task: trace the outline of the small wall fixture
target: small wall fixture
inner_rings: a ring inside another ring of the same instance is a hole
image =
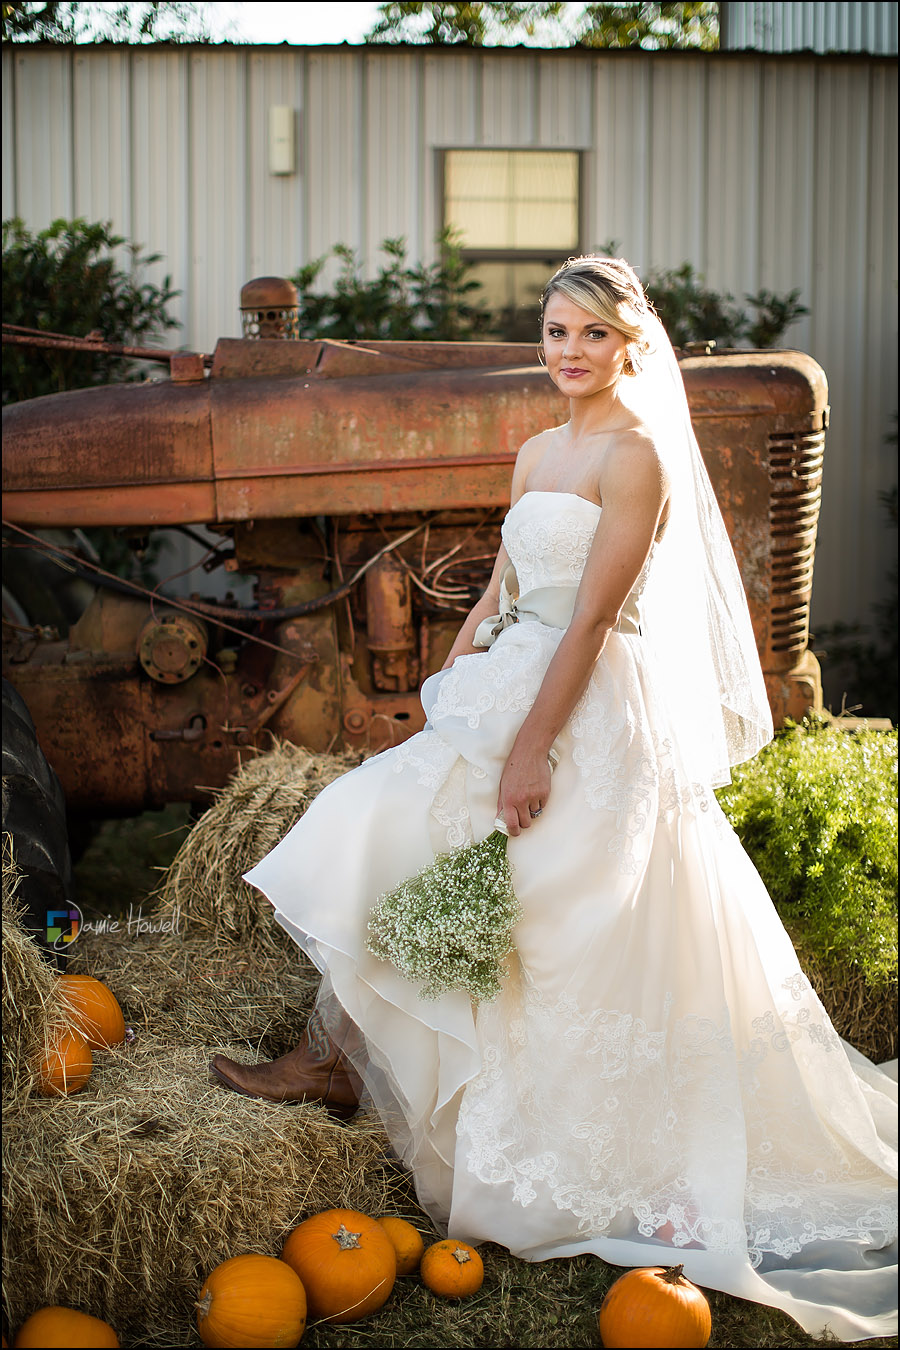
[[[269,172],[274,175],[292,175],[295,171],[295,111],[291,106],[274,105],[269,108]]]

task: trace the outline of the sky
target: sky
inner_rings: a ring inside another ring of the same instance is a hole
[[[307,0],[303,3],[265,3],[254,0],[250,3],[213,3],[206,6],[206,17],[214,40],[260,43],[289,43],[307,45],[320,45],[345,42],[359,44],[378,18],[378,3],[320,3]]]

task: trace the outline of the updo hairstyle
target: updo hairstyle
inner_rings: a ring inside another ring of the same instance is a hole
[[[551,296],[558,292],[585,310],[597,316],[628,339],[623,374],[632,376],[639,373],[645,356],[651,349],[648,333],[652,310],[636,274],[625,260],[598,255],[586,255],[569,259],[558,268],[545,287],[540,304],[540,325],[542,334],[545,307]]]

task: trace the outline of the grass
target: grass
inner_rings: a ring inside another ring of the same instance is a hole
[[[596,1317],[606,1291],[622,1271],[590,1255],[529,1265],[491,1243],[482,1247],[486,1281],[477,1295],[456,1304],[432,1295],[417,1278],[399,1280],[386,1306],[378,1313],[359,1324],[334,1327],[312,1324],[301,1342],[307,1347],[392,1347],[524,1347],[594,1347],[600,1345]],[[136,910],[159,883],[160,873],[172,859],[190,826],[188,808],[176,805],[132,819],[103,822],[75,868],[78,902],[87,917],[126,915],[131,904]],[[713,1329],[710,1347],[783,1347],[851,1344],[837,1339],[818,1340],[805,1333],[790,1317],[774,1309],[709,1290]],[[427,1242],[438,1237],[417,1204],[408,1178],[400,1187],[398,1211],[420,1229]],[[896,1336],[864,1342],[875,1350],[899,1345]],[[186,1335],[185,1344],[201,1344],[193,1328]]]

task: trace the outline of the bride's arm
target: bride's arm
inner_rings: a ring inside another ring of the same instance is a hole
[[[482,620],[498,612],[500,593],[500,578],[508,560],[505,548],[501,545],[489,585],[482,596],[472,608],[460,629],[441,669],[449,668],[458,656],[486,651],[485,647],[475,647],[472,642],[476,629]]]
[[[517,736],[501,779],[497,809],[513,835],[532,824],[530,811],[545,806],[550,790],[549,750],[586,687],[594,667],[649,554],[667,497],[667,482],[652,442],[636,435],[618,443],[604,468],[602,483],[602,513],[580,583],[572,619],[547,670],[536,699]]]
[[[486,648],[473,646],[472,642],[476,629],[482,620],[498,612],[500,601],[500,584],[503,573],[510,560],[506,550],[501,542],[489,584],[483,594],[470,611],[460,630],[441,669],[445,669],[453,664],[457,656],[484,652]],[[540,439],[536,436],[524,444],[518,453],[513,475],[510,498],[511,507],[524,492],[527,475]]]

